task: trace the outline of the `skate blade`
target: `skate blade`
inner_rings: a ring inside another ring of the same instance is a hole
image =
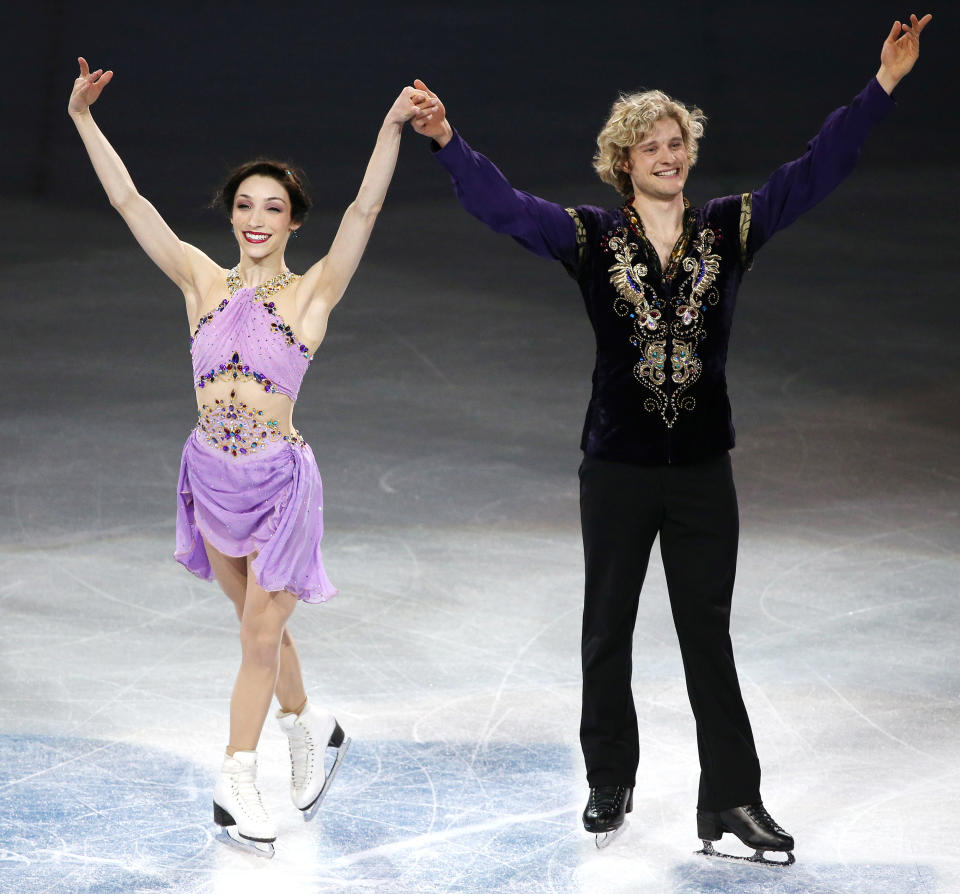
[[[334,762],[329,771],[326,775],[324,783],[317,797],[314,802],[302,811],[304,822],[309,822],[314,818],[320,807],[327,793],[349,747],[352,741],[350,737],[344,737],[342,743],[336,750],[336,756]]]
[[[595,844],[597,849],[604,849],[621,836],[628,826],[626,819],[621,826],[608,832],[596,833],[595,838]]]
[[[702,840],[703,848],[693,853],[697,855],[702,855],[710,858],[729,861],[744,862],[778,868],[782,868],[795,864],[795,858],[792,851],[776,853],[785,853],[785,860],[773,860],[766,857],[766,851],[758,849],[750,856],[732,855],[716,851],[710,841]]]
[[[234,825],[230,827],[222,827],[220,831],[214,838],[219,841],[243,852],[267,859],[271,859],[275,853],[275,849],[273,843],[250,841],[239,836]]]

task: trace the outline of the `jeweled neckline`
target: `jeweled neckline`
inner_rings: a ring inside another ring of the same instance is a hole
[[[292,282],[298,280],[300,276],[289,271],[283,272],[257,287],[245,286],[239,274],[238,268],[234,267],[227,275],[227,286],[230,291],[231,296],[237,291],[244,288],[254,288],[255,298],[261,302],[268,296],[282,290]]]
[[[230,293],[229,297],[224,299],[216,310],[201,319],[191,339],[191,346],[202,325],[212,319],[214,314],[226,308],[237,291],[247,288],[254,288],[253,300],[277,320],[269,327],[284,337],[288,344],[296,347],[308,363],[312,362],[313,356],[306,345],[299,341],[292,328],[285,323],[275,303],[267,300],[270,295],[280,291],[292,282],[302,277],[289,271],[281,273],[257,287],[244,286],[236,266],[228,272],[226,282]]]
[[[692,236],[695,222],[695,217],[688,199],[684,198],[684,215],[681,233],[670,254],[666,268],[661,267],[661,274],[666,281],[672,280],[686,252]],[[622,211],[630,227],[636,235],[640,237],[660,264],[659,255],[646,234],[642,219],[632,204],[632,196],[623,207]]]

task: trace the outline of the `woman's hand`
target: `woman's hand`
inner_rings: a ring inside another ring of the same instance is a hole
[[[436,104],[426,92],[407,86],[402,91],[387,114],[385,123],[400,125],[411,119],[426,120],[433,114]]]
[[[91,73],[87,61],[82,57],[78,57],[80,68],[80,75],[76,80],[68,104],[68,113],[73,116],[85,113],[89,108],[99,97],[104,88],[111,80],[114,73],[109,70],[104,72],[101,68]]]
[[[415,88],[427,95],[435,104],[431,115],[421,118],[416,118],[412,123],[414,130],[418,133],[437,141],[441,147],[447,145],[453,134],[452,127],[447,120],[445,107],[438,97],[432,92],[422,80],[416,79],[414,83]]]
[[[880,68],[877,74],[877,80],[889,95],[899,81],[912,69],[919,56],[919,35],[933,17],[928,14],[918,21],[916,14],[910,16],[910,24],[895,22],[882,47]]]

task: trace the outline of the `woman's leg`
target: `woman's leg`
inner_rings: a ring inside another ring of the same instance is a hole
[[[294,640],[285,627],[282,636],[276,690],[276,697],[284,713],[300,713],[305,705],[307,698],[302,678],[300,662]],[[218,584],[234,605],[238,618],[242,621],[248,581],[248,557],[232,557],[221,553],[205,541],[206,552]]]
[[[253,556],[247,556],[247,584],[241,621],[242,659],[231,701],[229,755],[237,751],[255,751],[257,746],[268,709],[279,679],[281,648],[285,627],[297,603],[297,598],[287,591],[269,592],[260,587],[250,566]]]
[[[204,540],[205,549],[212,569],[218,584],[234,605],[238,619],[242,619],[243,609],[247,585],[247,557],[234,557],[225,555],[217,550]]]
[[[293,638],[285,627],[282,634],[278,675],[275,689],[275,693],[281,709],[285,714],[290,713],[300,714],[306,706],[307,698],[303,681],[299,656]]]

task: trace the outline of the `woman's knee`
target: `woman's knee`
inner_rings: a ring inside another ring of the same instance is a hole
[[[241,641],[245,661],[253,661],[259,664],[271,665],[278,660],[281,646],[289,636],[286,632],[286,625],[296,601],[295,598],[285,593],[266,593],[256,586],[252,591],[247,593],[241,620]]]
[[[283,627],[278,629],[273,625],[261,623],[251,622],[249,618],[243,618],[241,625],[241,643],[244,662],[270,667],[278,662],[283,633]]]

